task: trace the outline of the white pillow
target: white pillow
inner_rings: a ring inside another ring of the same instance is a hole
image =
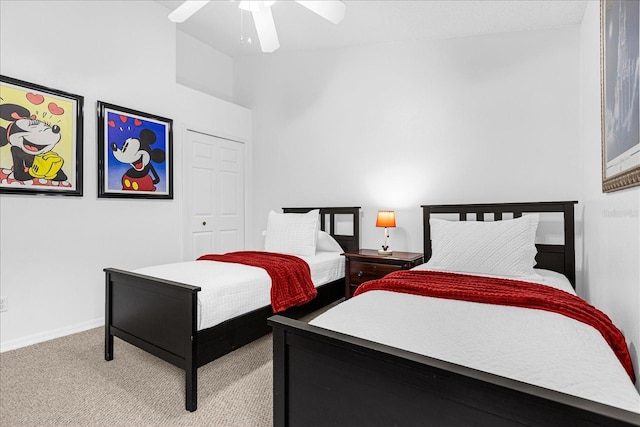
[[[319,210],[316,209],[304,214],[296,214],[292,213],[280,214],[270,210],[268,217],[265,244],[265,250],[271,252],[276,252],[294,255],[309,256],[315,255],[319,221]]]
[[[345,251],[340,245],[331,235],[324,231],[318,231],[317,248],[316,246],[317,251],[332,252],[339,252],[341,253]]]
[[[529,214],[517,219],[487,222],[481,221],[448,221],[434,218],[430,219],[432,252],[432,256],[426,266],[432,269],[516,277],[529,276],[535,274],[533,268],[537,251],[535,247],[535,236],[539,220],[539,214]]]

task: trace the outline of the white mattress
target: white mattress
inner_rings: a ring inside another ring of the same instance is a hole
[[[385,291],[368,291],[329,310],[309,323],[313,325],[488,372],[640,413],[640,396],[620,362],[602,336],[595,328],[560,314],[539,310],[435,298]],[[566,279],[564,285],[558,282],[557,273],[538,271],[542,275],[538,282],[571,289]],[[422,325],[416,328],[408,325]]]
[[[211,261],[192,261],[178,263],[158,265],[134,270],[134,272],[150,276],[201,287],[198,297],[198,330],[214,326],[224,321],[249,312],[253,310],[270,304],[270,296],[271,278],[264,269],[241,264]],[[317,287],[344,277],[345,262],[339,252],[319,252],[314,256],[299,256],[309,264],[313,283]]]

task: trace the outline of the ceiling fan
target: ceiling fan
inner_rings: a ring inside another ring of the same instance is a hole
[[[271,6],[277,1],[257,1],[241,0],[238,8],[251,12],[261,47],[263,52],[273,52],[280,46],[271,10]],[[294,0],[299,4],[331,22],[337,24],[344,18],[346,6],[342,0],[318,0],[314,1]],[[195,0],[187,0],[181,5],[169,14],[168,18],[173,22],[179,23],[183,22],[190,17],[207,4],[210,0],[205,1]]]

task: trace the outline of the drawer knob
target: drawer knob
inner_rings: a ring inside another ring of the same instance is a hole
[[[202,224],[204,226],[206,226],[206,221],[203,221]]]
[[[363,277],[364,274],[363,271],[359,271],[357,274],[357,277]]]

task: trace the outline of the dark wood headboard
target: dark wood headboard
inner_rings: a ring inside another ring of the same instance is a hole
[[[538,252],[536,259],[536,267],[551,270],[564,274],[575,289],[575,243],[574,220],[574,206],[578,201],[563,201],[559,202],[502,203],[494,204],[463,204],[441,205],[422,205],[423,213],[424,247],[424,258],[425,262],[431,257],[432,251],[431,245],[430,220],[431,214],[458,214],[459,221],[466,221],[469,214],[475,215],[475,221],[485,221],[485,214],[493,215],[493,220],[502,220],[505,213],[512,213],[514,218],[521,217],[523,213],[547,213],[552,212],[563,213],[564,244],[536,244]]]
[[[305,213],[315,209],[319,209],[321,221],[320,222],[321,229],[331,235],[341,246],[345,252],[357,251],[359,249],[360,235],[360,207],[326,207],[322,208],[283,208],[283,213]],[[349,215],[353,226],[351,235],[346,235],[336,234],[336,215]]]

